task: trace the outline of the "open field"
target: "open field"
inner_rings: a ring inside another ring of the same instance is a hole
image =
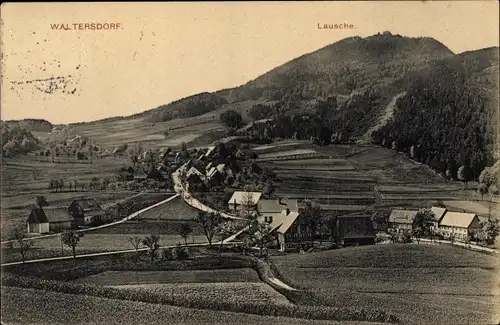
[[[74,282],[99,285],[114,286],[133,284],[150,284],[195,283],[209,283],[232,282],[260,282],[257,272],[249,268],[241,268],[239,269],[201,270],[177,271],[140,271],[136,272],[128,271],[108,271],[78,279]]]
[[[144,237],[154,231],[156,227],[153,227],[152,231],[145,230],[141,232],[137,231],[134,233],[129,234],[99,233],[88,232],[81,239],[77,247],[77,255],[79,249],[84,250],[97,251],[107,251],[131,249],[135,248],[131,244],[129,240],[130,236],[135,236]],[[32,249],[46,249],[61,250],[61,246],[60,237],[55,237],[40,239],[35,239]],[[185,242],[180,235],[170,235],[160,234],[160,245],[164,246],[180,244]],[[195,235],[188,237],[188,243],[203,243],[207,242],[205,235]],[[66,247],[63,249],[70,251],[70,248]]]
[[[376,209],[384,209],[396,207],[419,208],[435,205],[439,201],[467,201],[478,198],[473,189],[464,191],[462,182],[446,181],[425,165],[412,161],[401,154],[389,149],[368,145],[333,145],[321,147],[305,143],[285,141],[259,147],[265,154],[259,157],[275,157],[277,160],[267,159],[259,164],[275,172],[280,180],[276,184],[276,196],[300,199],[316,199],[326,209],[334,211],[353,211],[360,210],[364,207],[372,206]],[[278,160],[280,156],[288,155],[292,147],[296,151],[311,148],[325,156],[307,159]],[[486,215],[488,208],[485,201],[462,205],[447,204],[450,208],[464,206],[464,210]],[[492,208],[493,214],[499,212]]]
[[[374,325],[382,323],[360,322],[345,322],[319,321],[281,317],[266,316],[211,310],[204,310],[130,301],[103,298],[91,296],[68,294],[30,289],[7,287],[2,287],[2,302],[1,307],[2,321],[6,324],[42,324],[46,325],[59,324],[108,324],[112,325],[127,324],[210,324],[231,325],[235,324],[250,325],[258,324],[269,325]]]
[[[500,260],[496,257],[466,250],[448,245],[430,245],[402,244],[400,245],[381,245],[342,249],[333,251],[305,254],[296,254],[272,258],[284,281],[295,287],[306,290],[299,303],[309,304],[318,303],[338,307],[345,307],[352,304],[365,308],[380,308],[397,315],[406,323],[424,324],[489,323],[497,310],[500,299],[498,271],[500,267]],[[464,301],[468,307],[464,310]]]
[[[169,295],[181,297],[184,299],[192,299],[205,301],[208,303],[212,303],[222,300],[232,303],[268,303],[276,305],[291,304],[285,297],[264,283],[254,282],[238,282],[234,283],[228,282],[212,282],[210,283],[174,283],[126,285],[118,285],[113,287],[121,289],[130,289],[147,292],[153,295]]]

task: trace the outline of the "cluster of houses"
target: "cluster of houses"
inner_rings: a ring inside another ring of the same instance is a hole
[[[434,233],[442,236],[446,239],[450,239],[452,237],[459,241],[465,241],[472,237],[482,228],[481,223],[487,220],[487,218],[471,213],[449,211],[445,208],[439,207],[432,207],[431,210],[434,214],[435,220],[433,227]],[[389,216],[389,229],[397,233],[400,233],[406,231],[412,231],[414,219],[418,212],[414,210],[392,210]]]
[[[290,241],[295,242],[301,240],[305,229],[302,229],[301,215],[299,209],[299,205],[297,199],[264,199],[261,192],[255,192],[235,191],[228,202],[229,209],[232,213],[236,213],[254,211],[258,211],[258,221],[269,224],[271,234],[276,236],[281,251],[285,251],[285,243]],[[346,216],[338,217],[336,221],[335,232],[334,236],[337,243],[345,246],[354,245],[367,245],[374,244],[376,235],[370,216]]]
[[[27,229],[29,233],[38,233],[42,234],[47,233],[53,233],[60,232],[67,229],[71,229],[78,226],[85,226],[93,223],[99,220],[102,221],[105,217],[105,212],[95,199],[87,198],[89,199],[79,199],[72,201],[68,207],[53,207],[33,208],[30,213],[27,219]]]

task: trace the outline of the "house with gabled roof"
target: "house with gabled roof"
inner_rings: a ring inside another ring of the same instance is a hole
[[[283,211],[287,211],[287,213],[292,212],[299,212],[298,203],[297,199],[287,199],[279,198],[274,200],[270,199],[259,199],[257,203],[257,209],[261,218],[266,222],[271,222],[276,216],[280,215]]]
[[[28,232],[33,233],[40,233],[59,232],[66,229],[70,229],[73,224],[73,218],[69,213],[67,207],[45,207],[42,209],[38,208],[32,209],[28,217],[27,222]]]
[[[235,191],[228,202],[229,209],[234,212],[242,210],[246,208],[253,209],[257,210],[257,205],[263,193],[258,192]],[[248,203],[251,203],[251,207],[247,207]]]
[[[199,183],[204,181],[205,179],[205,175],[199,171],[199,170],[194,167],[191,167],[186,174],[186,180],[190,183]]]
[[[455,212],[447,211],[440,222],[439,227],[439,232],[443,237],[448,239],[452,237],[457,240],[462,241],[466,241],[470,236],[474,236],[481,228],[481,220],[476,214],[470,213]]]
[[[69,213],[74,219],[76,225],[87,225],[97,220],[101,220],[105,217],[105,213],[101,206],[97,202],[94,198],[83,198],[81,199],[77,199],[72,202],[68,208]]]
[[[412,231],[413,221],[418,211],[412,210],[402,210],[396,209],[392,210],[389,216],[389,228],[396,232]]]

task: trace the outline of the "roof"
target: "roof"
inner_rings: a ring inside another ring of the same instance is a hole
[[[198,169],[194,168],[196,167],[191,167],[188,171],[186,175],[189,177],[190,175],[195,174],[201,177],[202,178],[204,178],[203,172],[202,174]]]
[[[418,212],[419,211],[407,210],[392,210],[390,215],[389,218],[389,222],[392,223],[408,224],[412,224],[414,218]]]
[[[463,228],[467,228],[469,227],[476,216],[476,214],[469,213],[453,212],[448,211],[444,216],[442,220],[441,221],[440,226],[457,227]]]
[[[206,170],[208,170],[212,168],[212,164],[214,163],[210,162],[206,167]]]
[[[47,207],[43,209],[46,217],[47,218],[49,223],[59,222],[63,222],[72,221],[73,219],[69,213],[67,208],[63,207]]]
[[[286,211],[280,211],[282,212],[270,215],[261,215],[259,218],[261,221],[266,219],[266,217],[272,217],[272,221],[269,224],[271,231],[276,231],[280,233],[286,233],[291,226],[299,216],[299,212],[291,212],[286,215]]]
[[[101,208],[100,206],[94,198],[87,198],[85,199],[77,199],[72,202],[73,205],[73,203],[79,205],[84,211],[97,210],[101,210]]]
[[[205,154],[205,157],[209,157],[213,152],[215,150],[215,146],[210,146]]]
[[[66,207],[46,207],[42,209],[38,208],[32,209],[29,216],[27,220],[28,223],[50,223],[71,221],[73,220]]]
[[[212,178],[218,171],[220,173],[217,169],[216,167],[213,167],[208,171],[207,176],[208,178]]]
[[[298,201],[295,199],[285,199],[281,200],[281,205],[278,199],[274,200],[267,200],[263,199],[258,201],[258,208],[260,213],[280,213],[287,208],[291,210],[289,211],[297,212],[299,211],[298,206]]]
[[[43,210],[39,208],[36,208],[32,209],[28,217],[27,222],[28,223],[46,223],[49,221],[48,220]]]
[[[253,192],[239,191],[235,191],[232,196],[230,200],[229,199],[228,204],[244,204],[248,199],[248,195],[250,195],[252,199],[253,202],[256,203],[258,202],[262,194],[261,192]]]
[[[216,167],[219,172],[223,172],[224,168],[225,168],[225,164],[218,164]]]
[[[431,211],[434,213],[435,217],[435,218],[438,222],[443,217],[447,210],[446,208],[438,207],[431,207]]]
[[[373,222],[369,216],[352,216],[348,217],[338,217],[339,225],[339,234],[341,238],[364,238],[375,237],[375,231],[373,227]]]
[[[291,226],[295,221],[298,218],[299,214],[298,212],[291,212],[287,215],[286,215],[283,222],[277,231],[277,232],[282,233],[286,233]]]

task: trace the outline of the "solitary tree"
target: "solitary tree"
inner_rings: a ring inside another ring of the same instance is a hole
[[[219,224],[217,228],[217,234],[221,237],[219,250],[221,250],[223,246],[224,240],[225,237],[230,235],[234,233],[235,232],[237,227],[237,223],[234,221],[227,221]]]
[[[80,240],[83,236],[83,232],[77,232],[73,230],[66,230],[62,233],[61,238],[61,240],[63,244],[71,248],[73,256],[76,260],[76,248]]]
[[[198,213],[196,220],[201,224],[204,234],[209,242],[209,246],[212,247],[212,241],[213,237],[217,230],[217,228],[222,221],[222,218],[220,214],[215,212],[206,212],[202,211]]]
[[[375,229],[379,231],[385,231],[388,229],[389,215],[387,212],[376,212],[372,217],[372,221]]]
[[[481,196],[481,200],[483,201],[484,199],[484,195],[488,193],[488,186],[486,184],[482,183],[481,183],[478,188],[478,192]]]
[[[463,182],[465,185],[465,189],[469,188],[468,187],[468,182],[472,180],[472,169],[467,165],[463,165],[458,169],[458,173],[457,175],[459,180]]]
[[[137,236],[133,236],[129,238],[129,240],[134,248],[136,252],[137,254],[138,252],[139,246],[141,245],[142,241],[143,240],[139,237]]]
[[[270,233],[271,229],[270,225],[266,223],[255,222],[253,226],[250,229],[249,233],[250,241],[259,248],[259,257],[262,257],[264,250],[272,239],[272,237]]]
[[[185,223],[180,224],[179,228],[179,232],[180,236],[184,239],[185,245],[186,247],[187,245],[187,239],[189,235],[193,232],[193,229],[190,223],[185,222]]]
[[[303,205],[302,213],[301,214],[303,218],[303,225],[308,229],[310,241],[313,242],[316,234],[319,229],[321,233],[320,226],[322,222],[322,213],[321,208],[318,203],[313,200],[304,200]]]
[[[412,227],[413,229],[413,235],[418,239],[422,237],[426,237],[431,235],[432,231],[435,221],[435,216],[433,211],[429,209],[422,209],[417,212],[414,218]]]
[[[14,228],[12,235],[18,247],[22,260],[23,264],[25,262],[26,254],[29,249],[33,244],[32,240],[26,239],[27,232],[25,228],[21,226]]]
[[[159,235],[150,235],[144,238],[142,242],[144,246],[148,247],[150,256],[151,257],[151,261],[155,261],[154,260],[156,253],[160,246],[159,243],[160,239]]]
[[[37,206],[41,209],[43,209],[43,207],[48,205],[48,203],[45,196],[36,196],[35,198]]]

